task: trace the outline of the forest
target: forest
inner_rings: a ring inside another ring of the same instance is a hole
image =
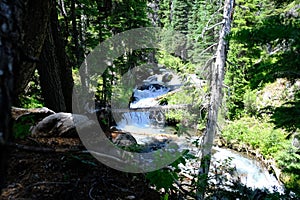
[[[143,199],[148,200],[201,199],[300,199],[300,0],[85,0],[0,0],[0,199]]]

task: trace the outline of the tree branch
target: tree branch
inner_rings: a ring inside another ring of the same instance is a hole
[[[202,55],[203,54],[207,51],[211,49],[213,47],[219,44],[217,43],[215,43],[211,45],[202,51],[199,55],[200,58]]]
[[[213,19],[215,15],[219,13],[223,8],[223,6],[220,6],[218,10],[214,13],[212,14],[210,18],[206,24],[206,26],[203,30],[201,34],[201,38],[204,38],[204,34],[206,31],[211,29],[212,28],[207,29],[206,27],[208,27],[208,26]],[[223,23],[224,23],[224,21],[220,22],[216,24]],[[213,26],[215,27],[214,24]]]

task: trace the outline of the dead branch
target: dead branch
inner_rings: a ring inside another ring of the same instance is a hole
[[[118,113],[133,112],[142,112],[155,111],[168,110],[173,109],[188,108],[192,106],[191,104],[183,104],[179,105],[171,105],[161,106],[151,107],[141,108],[127,109],[129,108],[121,109],[112,109],[113,114],[114,113]]]
[[[29,188],[31,188],[35,186],[44,185],[68,185],[72,183],[68,182],[51,182],[44,181],[40,182],[37,182],[27,186],[25,189],[25,190],[29,190]]]
[[[199,55],[200,58],[205,52],[206,52],[215,46],[219,45],[217,44],[219,43],[215,43],[211,45],[202,51]]]
[[[21,117],[27,115],[37,115],[45,117],[55,113],[55,112],[45,107],[41,108],[33,108],[29,109],[14,107],[12,107],[11,110],[12,117],[14,120],[18,120]]]
[[[182,89],[181,87],[177,89],[172,91],[160,96],[155,98],[156,101],[167,97],[172,95],[183,90]]]
[[[223,6],[220,6],[218,10],[213,13],[210,18],[206,24],[206,25],[201,34],[201,38],[204,38],[204,35],[206,31],[211,29],[212,28],[207,28],[211,22],[214,18],[214,16],[218,14],[219,12],[220,14],[220,12],[223,8]],[[223,22],[224,21],[220,22],[223,23]],[[213,26],[215,27],[214,24]]]
[[[93,198],[92,193],[93,189],[94,191],[94,187],[93,185],[89,191],[89,198],[93,200],[95,200],[95,198]]]

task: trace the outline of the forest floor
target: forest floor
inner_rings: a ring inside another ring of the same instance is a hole
[[[27,138],[20,140],[13,141],[20,147],[13,147],[8,162],[9,165],[7,175],[7,187],[3,189],[0,199],[26,199],[30,200],[41,199],[65,199],[63,200],[72,199],[96,199],[111,200],[124,199],[155,200],[160,199],[160,194],[149,186],[148,182],[143,174],[131,174],[118,171],[108,167],[98,161],[88,153],[84,153],[85,149],[78,138]],[[58,148],[66,149],[66,151],[54,151]],[[72,149],[80,149],[80,151],[72,151]]]

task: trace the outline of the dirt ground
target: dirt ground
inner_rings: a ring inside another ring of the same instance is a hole
[[[85,150],[78,138],[28,138],[13,142],[20,145],[12,147],[11,154],[8,161],[9,165],[7,175],[7,187],[3,189],[0,199],[17,199],[30,200],[41,199],[45,200],[49,199],[61,199],[65,200],[70,199],[75,200],[88,199],[115,200],[120,199],[157,200],[161,199],[159,193],[152,189],[143,174],[129,174],[114,170],[102,164],[90,155],[81,151],[67,151],[63,152],[51,151],[50,148],[55,149],[59,148],[68,149],[80,149]]]

